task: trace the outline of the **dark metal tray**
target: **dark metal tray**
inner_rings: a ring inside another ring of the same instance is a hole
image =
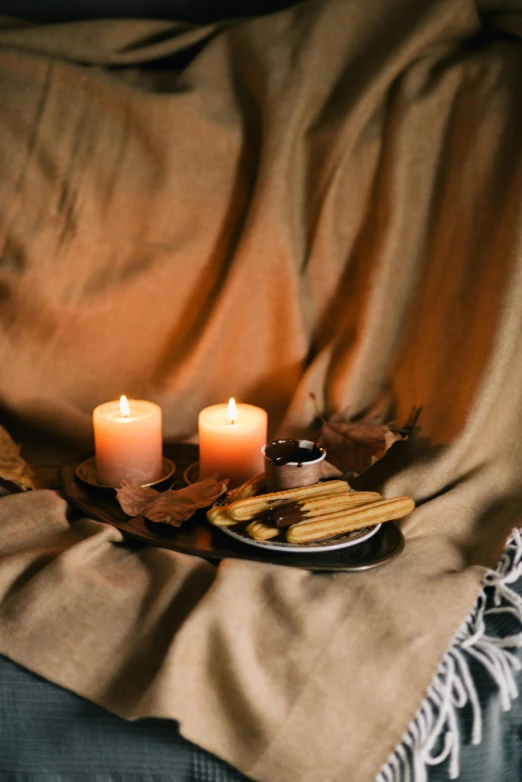
[[[375,535],[363,543],[349,548],[321,553],[296,553],[288,554],[255,548],[234,540],[207,522],[204,511],[199,511],[179,529],[162,524],[152,523],[141,517],[130,518],[123,512],[111,490],[94,488],[83,483],[76,477],[76,469],[83,459],[76,459],[61,468],[62,489],[67,498],[90,517],[117,527],[125,536],[146,543],[215,561],[227,558],[235,558],[301,568],[316,571],[356,571],[369,569],[382,565],[398,556],[404,547],[404,539],[398,526],[393,522],[385,523]],[[173,481],[180,486],[184,485],[183,474],[186,468],[198,459],[198,446],[174,443],[164,445],[164,454],[176,463],[176,473],[163,488],[170,486]]]

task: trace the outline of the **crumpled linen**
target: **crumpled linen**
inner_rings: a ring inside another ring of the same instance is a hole
[[[171,552],[122,544],[118,531],[87,519],[69,522],[64,501],[49,491],[0,500],[0,653],[130,719],[151,715],[179,720],[181,733],[260,781],[371,780],[408,725],[452,636],[474,602],[485,566],[494,565],[520,509],[521,337],[520,164],[522,61],[517,12],[480,14],[472,2],[441,0],[430,4],[309,0],[291,9],[259,19],[197,28],[156,21],[90,21],[38,27],[7,21],[0,33],[0,363],[0,398],[4,415],[82,446],[90,444],[92,406],[123,393],[160,402],[170,440],[194,435],[199,408],[230,396],[267,407],[273,433],[310,432],[315,413],[310,390],[324,411],[354,416],[372,408],[403,420],[413,406],[422,405],[422,436],[361,480],[388,495],[411,494],[419,506],[405,524],[406,550],[394,563],[369,573],[324,575],[234,560],[215,566]]]

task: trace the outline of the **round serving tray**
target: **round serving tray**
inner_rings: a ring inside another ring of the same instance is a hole
[[[371,569],[384,565],[399,556],[404,547],[404,538],[396,522],[386,522],[370,537],[355,545],[340,549],[310,553],[303,549],[291,553],[248,545],[226,534],[222,530],[209,524],[204,511],[199,511],[178,529],[165,524],[153,523],[141,517],[127,517],[117,502],[114,490],[98,491],[102,487],[90,485],[77,477],[77,468],[86,459],[78,459],[65,464],[61,469],[63,494],[79,509],[78,516],[82,514],[117,527],[125,537],[138,543],[153,545],[182,553],[201,557],[214,562],[229,558],[300,568],[320,572],[332,572],[336,571],[353,572]],[[169,443],[164,445],[164,453],[175,464],[174,487],[184,486],[183,472],[198,459],[197,446],[184,443]]]

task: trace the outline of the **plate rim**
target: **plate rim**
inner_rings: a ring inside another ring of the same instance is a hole
[[[337,550],[354,546],[363,543],[375,535],[382,526],[382,521],[371,527],[361,528],[367,530],[367,533],[352,540],[338,541],[332,540],[331,544],[323,543],[323,545],[309,545],[286,543],[275,543],[270,540],[264,541],[257,541],[244,535],[240,535],[234,531],[234,527],[219,527],[221,531],[238,541],[243,543],[267,550],[288,553],[318,553]]]

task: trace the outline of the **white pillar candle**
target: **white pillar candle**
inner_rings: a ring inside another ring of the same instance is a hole
[[[157,404],[142,400],[128,400],[123,395],[120,400],[104,403],[94,409],[93,414],[97,480],[104,485],[120,487],[122,480],[144,484],[153,482],[160,479],[163,473],[162,446],[162,416],[161,409]]]
[[[264,471],[264,458],[261,450],[267,440],[267,412],[261,408],[246,404],[236,404],[232,398],[228,404],[218,404],[205,408],[200,412],[198,421],[199,441],[199,470],[201,478],[209,477],[216,473],[220,479],[229,478],[229,488],[237,487],[250,478]]]

